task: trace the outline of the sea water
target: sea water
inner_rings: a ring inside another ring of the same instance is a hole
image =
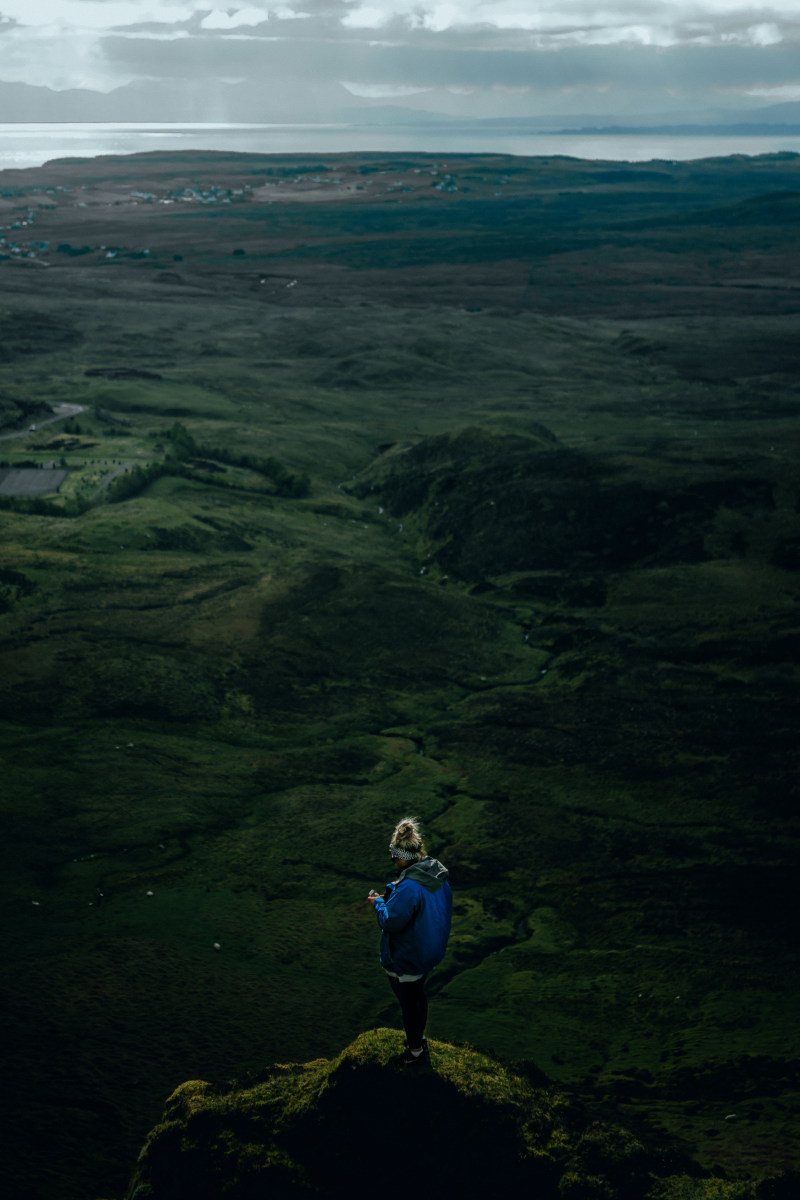
[[[654,160],[683,161],[740,154],[756,155],[786,151],[800,153],[800,135],[738,135],[734,136],[653,134],[646,131],[622,134],[520,132],[519,127],[443,126],[362,126],[351,124],[290,125],[286,124],[88,123],[0,123],[0,170],[36,167],[54,159],[131,154],[146,151],[214,150],[269,154],[330,154],[351,152],[488,153],[529,156],[566,155],[581,159],[640,162]]]

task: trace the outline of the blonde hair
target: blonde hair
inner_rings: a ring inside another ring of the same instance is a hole
[[[390,849],[395,848],[404,852],[402,858],[412,861],[418,862],[427,856],[417,818],[407,817],[400,820],[393,831],[390,843]]]

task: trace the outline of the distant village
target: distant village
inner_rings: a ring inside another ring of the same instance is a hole
[[[8,226],[0,226],[0,260],[25,259],[34,261],[45,267],[50,265],[43,256],[56,252],[75,257],[96,252],[109,260],[121,257],[148,257],[149,250],[131,250],[124,247],[86,246],[75,247],[64,242],[54,247],[49,240],[27,240],[22,231],[34,228],[39,209],[55,208],[55,204],[44,204],[38,209],[28,206],[24,215],[16,219]],[[133,206],[143,203],[154,203],[168,205],[179,203],[208,204],[228,204],[243,200],[250,189],[247,185],[232,189],[215,185],[182,187],[160,194],[132,190],[127,196],[108,201],[102,207]],[[58,185],[50,187],[33,187],[27,195],[55,196],[73,191],[69,187]],[[86,200],[74,201],[74,207],[90,207]],[[0,191],[0,197],[14,197],[14,191]],[[87,185],[83,185],[78,191],[88,191]]]
[[[121,246],[57,244],[30,236],[41,212],[62,207],[66,195],[86,197],[72,200],[71,206],[77,208],[102,207],[134,207],[140,205],[232,205],[258,200],[270,203],[269,192],[275,192],[275,202],[316,198],[322,190],[333,189],[343,197],[368,190],[370,198],[413,192],[424,186],[450,196],[469,193],[475,190],[446,169],[446,163],[412,168],[405,177],[386,181],[381,176],[398,173],[377,169],[373,175],[355,174],[346,180],[342,175],[305,174],[233,187],[215,184],[191,184],[166,189],[160,192],[137,190],[116,194],[105,190],[99,200],[87,183],[74,188],[65,185],[37,186],[28,189],[12,188],[0,189],[0,200],[18,199],[26,201],[23,212],[9,224],[0,226],[0,261],[23,261],[48,268],[55,253],[75,257],[94,254],[107,261],[122,259],[142,259],[150,256],[150,249]],[[476,182],[503,189],[510,181],[507,175],[491,179],[482,175]],[[429,176],[430,185],[412,177]],[[504,191],[495,190],[489,194],[500,197]],[[36,207],[31,202],[30,197],[37,197]]]

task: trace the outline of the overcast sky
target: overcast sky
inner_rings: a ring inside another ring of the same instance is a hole
[[[64,89],[77,87],[105,91],[136,80],[175,81],[188,88],[212,88],[215,80],[246,83],[263,91],[305,88],[320,98],[344,88],[343,95],[474,115],[592,112],[697,112],[800,99],[800,0],[778,0],[762,5],[745,0],[541,0],[255,0],[240,7],[213,9],[201,0],[0,0],[0,80]]]

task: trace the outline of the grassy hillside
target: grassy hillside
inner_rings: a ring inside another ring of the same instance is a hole
[[[449,955],[431,979],[431,1036],[534,1063],[598,1114],[645,1122],[708,1170],[757,1179],[798,1163],[797,960],[792,900],[797,869],[798,424],[796,159],[779,156],[640,168],[564,160],[344,157],[328,164],[241,156],[143,156],[50,166],[1,184],[1,463],[68,466],[62,488],[40,501],[1,497],[0,617],[4,908],[9,969],[5,986],[8,1172],[21,1196],[121,1196],[143,1137],[180,1080],[241,1077],[273,1063],[331,1057],[366,1028],[399,1022],[377,963],[377,935],[365,892],[389,878],[388,835],[398,816],[413,811],[451,872],[456,912]],[[308,480],[306,495],[279,486],[286,477]],[[11,231],[16,212],[33,213],[32,228]]]

